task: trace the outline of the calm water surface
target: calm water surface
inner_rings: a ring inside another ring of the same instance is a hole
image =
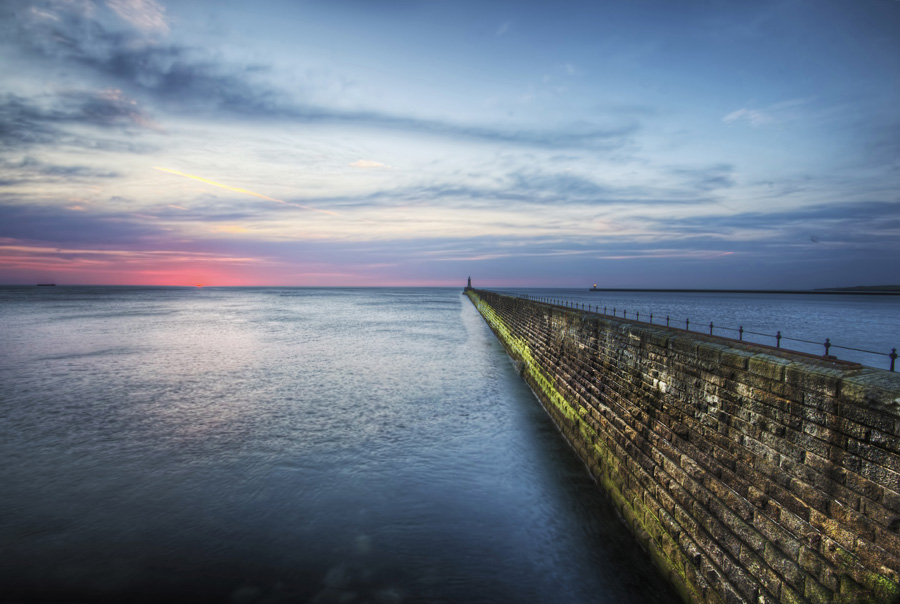
[[[510,364],[503,350],[470,303],[455,289],[199,289],[59,287],[0,289],[0,601],[46,601],[385,602],[655,602],[675,601]]]

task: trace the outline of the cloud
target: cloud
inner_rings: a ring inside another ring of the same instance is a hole
[[[651,216],[644,217],[649,229],[663,231],[673,240],[704,240],[721,239],[735,244],[784,249],[828,244],[832,246],[852,246],[876,250],[885,258],[900,253],[900,202],[874,202],[823,204],[772,212],[749,212],[725,215],[699,216],[662,222]],[[811,238],[820,240],[812,243]]]
[[[767,125],[775,122],[775,119],[770,115],[758,110],[744,108],[742,108],[726,115],[722,118],[725,123],[731,123],[740,120],[746,120],[751,126],[756,127]]]
[[[671,173],[677,177],[684,179],[689,187],[704,192],[709,192],[714,190],[734,187],[736,183],[734,179],[734,165],[721,163],[704,168],[676,168],[671,170]]]
[[[68,62],[92,71],[105,79],[113,89],[124,90],[133,95],[150,95],[169,110],[206,115],[212,110],[246,118],[286,120],[302,123],[328,123],[396,130],[443,137],[463,138],[487,142],[551,148],[577,147],[598,150],[615,150],[626,146],[639,128],[633,119],[627,118],[611,125],[600,125],[584,121],[559,125],[546,129],[500,128],[364,110],[345,110],[310,103],[308,98],[296,98],[266,83],[261,77],[269,72],[265,66],[226,64],[200,49],[171,44],[161,44],[146,39],[134,32],[112,31],[87,12],[57,7],[55,19],[40,18],[27,14],[20,20],[17,41],[27,51],[48,60]]]
[[[364,169],[385,168],[390,168],[387,165],[376,161],[368,160],[358,160],[349,164],[352,167]]]
[[[58,207],[13,205],[0,204],[0,222],[3,226],[2,236],[26,241],[46,242],[50,245],[61,247],[75,247],[90,246],[95,248],[112,245],[138,246],[170,235],[161,227],[120,214],[107,213],[103,214],[69,211]]]
[[[851,132],[855,139],[856,144],[861,144],[862,148],[860,155],[867,166],[886,166],[894,169],[893,187],[897,187],[897,181],[900,176],[900,122],[894,114],[889,116],[867,116],[859,120],[851,128]]]
[[[99,178],[103,179],[119,177],[119,173],[107,170],[100,170],[85,166],[65,166],[46,163],[32,157],[27,156],[18,161],[0,160],[0,172],[4,173],[4,177],[0,182],[0,186],[6,186],[30,182],[45,183],[50,180],[56,180],[68,182],[75,182]]]
[[[128,148],[137,147],[132,143],[90,139],[70,134],[66,127],[74,125],[85,125],[105,129],[128,129],[135,126],[144,129],[152,126],[152,120],[140,109],[135,101],[126,96],[117,88],[97,91],[70,91],[55,95],[44,95],[40,97],[26,98],[10,94],[0,97],[0,145],[8,148],[60,143],[84,147],[94,147],[106,144]]]
[[[656,188],[636,185],[616,186],[602,183],[582,174],[561,172],[548,172],[532,167],[513,171],[493,177],[490,183],[475,181],[442,179],[342,196],[306,198],[301,201],[346,209],[405,205],[451,207],[505,210],[511,203],[526,206],[588,206],[592,207],[611,206],[633,207],[640,206],[679,206],[714,203],[705,190],[698,191],[696,186],[686,190],[683,186]]]
[[[302,209],[337,216],[337,212],[315,208],[298,203],[290,202],[275,198],[256,192],[247,189],[235,187],[198,176],[166,168],[154,167],[155,170],[172,174],[191,179],[217,187],[247,195],[252,196],[283,205],[297,207]]]
[[[92,12],[79,9],[77,3],[54,3],[52,19],[25,12],[18,21],[17,42],[24,50],[46,59],[69,62],[91,70],[122,86],[168,100],[176,99],[181,104],[224,107],[237,111],[264,110],[273,102],[269,97],[276,94],[247,80],[247,76],[263,69],[258,66],[232,67],[232,74],[220,67],[207,53],[179,45],[161,44],[144,36],[147,27],[158,29],[163,22],[162,8],[151,0],[122,0],[110,4],[125,19],[145,25],[138,31],[111,30]]]
[[[133,125],[144,127],[153,127],[152,121],[138,107],[137,101],[125,95],[118,89],[106,89],[98,91],[79,91],[63,93],[60,97],[70,100],[78,105],[77,114],[73,115],[70,119],[94,124],[100,126]]]
[[[511,173],[512,188],[522,194],[532,193],[548,201],[554,197],[558,201],[599,201],[605,199],[616,198],[616,193],[611,188],[579,175],[564,173],[546,173],[529,170],[522,170]]]
[[[49,277],[54,281],[69,283],[99,282],[124,283],[157,283],[176,284],[197,283],[194,279],[206,276],[220,279],[233,271],[258,271],[269,263],[268,258],[240,256],[233,254],[186,249],[175,244],[170,247],[149,250],[124,247],[100,248],[94,246],[74,247],[48,246],[7,238],[0,238],[0,272],[13,282],[26,282]]]
[[[730,123],[742,120],[754,127],[758,127],[793,121],[811,115],[806,109],[812,99],[804,99],[791,99],[773,104],[762,110],[747,108],[742,108],[728,114],[722,118],[723,122]]]
[[[153,0],[107,0],[107,5],[121,18],[139,29],[149,32],[169,33],[169,24],[165,14],[165,8]]]

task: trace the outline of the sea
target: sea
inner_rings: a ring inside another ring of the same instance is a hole
[[[459,288],[200,288],[56,286],[0,288],[0,602],[229,602],[237,604],[475,602],[674,602],[678,601],[522,380],[502,347]],[[900,315],[897,297],[741,297],[737,295],[603,295],[577,290],[515,290],[517,294],[628,308],[628,312],[660,313],[795,333],[881,350],[896,345]]]

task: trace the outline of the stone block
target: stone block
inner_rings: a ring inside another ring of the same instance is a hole
[[[810,525],[815,528],[826,537],[822,540],[833,542],[848,551],[852,551],[855,546],[856,540],[856,535],[842,526],[834,519],[822,514],[815,510],[811,510],[810,515]]]
[[[765,492],[752,485],[748,489],[747,498],[750,503],[758,508],[763,508],[769,499]]]
[[[844,378],[841,387],[841,396],[842,400],[858,405],[880,410],[895,417],[900,416],[900,372],[889,372],[872,368],[865,368],[852,375]]]
[[[797,559],[803,546],[800,540],[787,529],[771,519],[764,513],[758,512],[755,514],[753,524],[756,530],[770,543],[774,545],[792,559]]]
[[[741,564],[736,563],[729,559],[725,561],[722,570],[729,583],[734,586],[741,595],[742,601],[757,601],[762,586],[745,570]],[[739,560],[739,553],[735,556],[735,560]]]
[[[793,589],[788,585],[783,584],[781,588],[781,597],[780,602],[784,604],[809,604],[805,597]],[[804,591],[805,589],[805,582],[804,584]]]
[[[775,381],[784,381],[785,369],[792,361],[773,355],[757,353],[752,355],[748,360],[747,370],[753,374]]]
[[[671,354],[687,357],[688,362],[696,360],[698,342],[689,336],[680,334],[671,336],[668,340],[668,348]]]
[[[900,493],[900,474],[896,473],[877,464],[861,459],[859,472],[862,476],[876,483],[889,490]]]
[[[877,429],[873,429],[861,438],[857,437],[860,440],[865,440],[874,445],[893,452],[896,453],[900,453],[900,437],[882,431]]]
[[[867,401],[856,401],[855,399],[848,402],[842,401],[839,412],[839,415],[852,421],[863,425],[869,428],[875,428],[884,432],[893,433],[896,435],[895,431],[897,418],[893,412],[887,413],[875,407],[869,405]]]
[[[823,571],[824,565],[824,561],[818,553],[818,552],[806,546],[802,546],[799,551],[797,557],[798,565],[813,577],[819,577]]]
[[[773,569],[789,584],[794,588],[800,590],[805,589],[805,579],[806,575],[800,567],[795,562],[773,545],[767,544],[762,553],[763,558],[769,566]]]
[[[826,604],[832,602],[833,596],[833,592],[822,585],[812,577],[808,576],[807,575],[804,593],[805,598],[812,604]]]
[[[890,582],[900,584],[900,558],[896,552],[884,548],[878,545],[865,542],[860,540],[853,552],[863,566]]]
[[[870,499],[864,498],[861,501],[861,512],[868,518],[869,518],[879,526],[888,530],[895,531],[900,530],[900,512],[890,509]]]
[[[836,501],[832,501],[829,510],[831,517],[844,528],[858,537],[862,537],[870,541],[874,541],[875,537],[875,525],[872,520],[868,518],[864,515]]]
[[[845,376],[847,371],[818,366],[807,362],[794,362],[785,367],[785,382],[799,387],[806,391],[813,391],[833,397],[837,397],[840,390],[841,378]]]

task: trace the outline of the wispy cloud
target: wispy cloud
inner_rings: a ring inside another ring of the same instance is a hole
[[[23,147],[46,144],[68,144],[81,147],[102,144],[103,140],[93,140],[72,134],[67,128],[80,125],[107,130],[113,129],[124,130],[135,128],[144,129],[152,126],[152,121],[135,101],[115,88],[96,91],[69,91],[58,94],[29,98],[8,94],[0,99],[0,145],[8,148]],[[107,141],[113,145],[128,149],[139,148],[133,141]]]
[[[759,110],[742,108],[730,113],[722,118],[725,123],[731,123],[740,120],[744,120],[752,126],[757,127],[767,125],[775,122],[775,120],[771,115]]]
[[[0,171],[3,175],[0,179],[0,186],[16,185],[26,183],[45,183],[49,181],[82,182],[86,180],[115,178],[120,176],[118,172],[79,165],[59,165],[47,163],[30,156],[26,156],[17,161],[0,160]]]
[[[628,260],[651,259],[708,259],[719,258],[736,254],[732,251],[668,249],[662,250],[649,250],[631,254],[603,255],[597,256],[597,259],[606,260]]]
[[[17,38],[19,45],[42,57],[65,62],[90,70],[113,84],[114,88],[152,97],[165,103],[169,110],[208,116],[210,111],[220,111],[236,116],[293,121],[299,123],[325,123],[405,131],[432,136],[462,138],[487,142],[551,148],[577,147],[598,150],[617,150],[627,145],[640,126],[634,119],[625,119],[606,125],[580,121],[556,125],[545,130],[525,128],[508,128],[406,115],[398,115],[372,110],[348,110],[314,103],[307,98],[298,98],[266,82],[267,67],[263,65],[235,65],[215,60],[200,49],[151,41],[131,32],[111,31],[98,20],[82,11],[58,8],[56,20],[26,16],[21,20]],[[125,114],[138,124],[138,114]]]
[[[107,0],[107,4],[118,16],[132,25],[144,31],[150,32],[169,33],[169,23],[165,13],[165,8],[154,0]]]
[[[725,189],[734,187],[736,183],[734,178],[735,170],[734,166],[730,164],[720,163],[705,168],[683,167],[671,169],[671,173],[679,179],[684,179],[687,185],[693,189],[703,192],[707,192],[721,189]]]
[[[351,167],[365,169],[385,169],[391,167],[383,163],[371,160],[358,160],[349,164]]]
[[[63,248],[21,244],[15,245],[9,243],[0,245],[0,251],[9,256],[21,255],[34,256],[40,255],[45,256],[59,257],[71,260],[83,257],[93,258],[104,257],[119,260],[126,258],[147,258],[164,257],[171,260],[185,262],[200,259],[208,261],[222,262],[257,263],[264,261],[258,257],[240,257],[218,254],[185,250],[149,250],[115,249]]]
[[[754,127],[760,127],[780,123],[784,123],[798,119],[807,113],[804,109],[810,101],[809,99],[792,99],[769,105],[763,109],[741,108],[726,115],[722,118],[723,122],[728,123],[743,121]]]
[[[497,174],[488,182],[464,179],[436,179],[355,194],[307,199],[313,203],[326,203],[331,207],[344,208],[394,206],[401,204],[446,206],[451,205],[485,209],[507,207],[511,203],[532,206],[554,207],[573,206],[603,207],[678,206],[700,205],[718,202],[709,195],[716,189],[731,186],[731,166],[720,165],[705,169],[692,170],[685,168],[675,174],[679,181],[666,186],[634,185],[613,185],[580,173],[560,171],[547,171],[531,166]]]
[[[235,187],[208,179],[198,176],[167,168],[155,167],[154,169],[160,171],[184,177],[208,184],[217,187],[240,193],[284,205],[296,207],[307,210],[335,216],[340,215],[337,212],[315,208],[307,205],[287,201],[275,198],[243,188]]]

